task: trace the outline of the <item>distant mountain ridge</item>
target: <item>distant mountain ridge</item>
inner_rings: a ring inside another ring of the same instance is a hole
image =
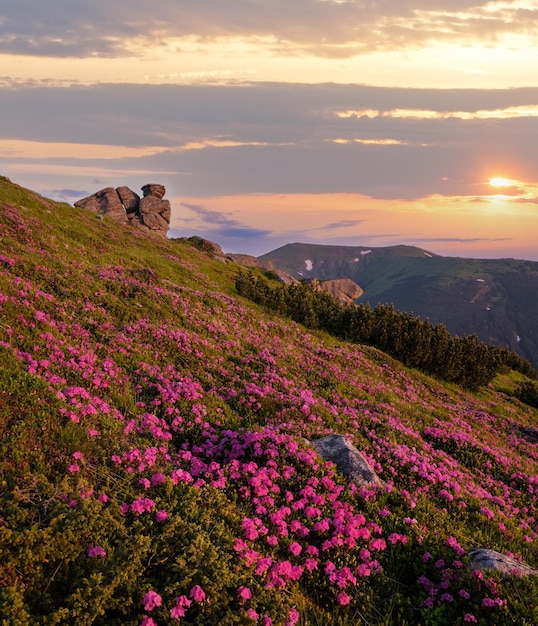
[[[435,324],[444,324],[451,333],[457,335],[476,334],[480,340],[494,345],[507,346],[538,367],[538,262],[510,259],[477,259],[442,256],[417,247],[404,245],[384,247],[340,246],[291,243],[259,257],[262,261],[272,261],[275,266],[298,278],[328,280],[339,278],[350,278],[362,288],[364,293],[356,302],[372,304],[389,303],[399,310],[412,313]]]

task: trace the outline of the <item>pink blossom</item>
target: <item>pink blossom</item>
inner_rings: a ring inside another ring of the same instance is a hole
[[[318,568],[318,561],[312,558],[308,558],[305,562],[305,568],[310,571],[314,571],[313,570]]]
[[[131,512],[135,513],[135,515],[139,515],[145,512],[150,512],[155,505],[155,502],[149,498],[145,498],[141,497],[134,501],[132,503],[130,507]]]
[[[482,606],[486,608],[494,608],[495,606],[495,600],[491,598],[487,597],[486,597],[482,599]]]
[[[173,598],[176,604],[170,611],[170,616],[175,619],[179,619],[185,616],[187,608],[191,605],[192,601],[184,595]]]
[[[464,622],[471,623],[477,623],[478,620],[477,619],[473,614],[469,613],[466,613],[464,617]]]
[[[293,542],[289,547],[289,552],[291,552],[294,556],[298,556],[301,552],[302,548],[300,544],[296,542]]]
[[[157,626],[157,624],[150,616],[144,615],[140,623],[140,626]]]
[[[271,565],[272,563],[272,558],[270,557],[264,557],[259,559],[256,566],[255,573],[256,575],[260,575],[267,571]]]
[[[361,577],[365,577],[370,576],[372,569],[370,565],[371,564],[363,563],[357,567],[356,571],[358,576]],[[376,564],[376,561],[371,562]]]
[[[337,599],[338,603],[343,606],[349,604],[351,600],[351,597],[346,593],[342,591],[338,594]]]
[[[101,546],[90,544],[87,549],[87,555],[91,558],[106,557],[106,552]]]
[[[67,466],[67,470],[72,474],[77,473],[80,471],[80,468],[78,464],[76,463],[72,463]]]
[[[151,481],[152,485],[156,485],[164,483],[166,480],[166,478],[164,474],[160,472],[157,472],[152,475]]]
[[[381,538],[377,538],[370,541],[369,546],[370,550],[376,550],[380,551],[385,549],[386,547],[386,542],[382,539]]]
[[[195,585],[191,588],[190,592],[190,596],[195,602],[200,603],[204,602],[206,599],[206,595],[204,591],[201,586],[197,585]]]
[[[145,611],[151,611],[155,608],[161,606],[162,602],[162,597],[156,592],[150,589],[145,595],[143,599],[143,606]]]
[[[495,515],[493,511],[488,508],[484,506],[482,508],[481,506],[480,513],[482,514],[489,519],[492,519]]]
[[[252,594],[251,590],[247,587],[243,586],[240,586],[237,591],[237,595],[239,599],[244,600],[248,600],[252,598]]]
[[[157,511],[156,515],[156,519],[157,523],[161,523],[168,519],[168,515],[167,511],[163,510],[159,510],[161,511]]]
[[[295,626],[299,620],[300,616],[299,613],[295,607],[292,607],[289,612],[287,621],[285,622],[285,626]]]

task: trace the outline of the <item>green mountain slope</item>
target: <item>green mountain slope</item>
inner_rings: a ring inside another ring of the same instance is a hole
[[[443,257],[415,247],[403,246],[376,248],[313,245],[296,243],[287,245],[265,255],[260,259],[273,261],[276,267],[284,269],[294,276],[325,280],[344,277],[351,278],[365,290],[358,302],[391,303],[398,310],[410,312],[435,324],[444,324],[451,333],[458,335],[476,334],[483,342],[508,347],[538,367],[538,263],[511,259],[490,260]]]
[[[375,349],[338,341],[264,310],[235,294],[237,267],[211,258],[183,241],[167,241],[46,199],[0,178],[0,612],[3,624],[161,625],[166,624],[354,625],[359,624],[535,624],[538,620],[538,577],[481,571],[472,562],[472,548],[488,548],[538,567],[538,409],[533,408],[532,382],[527,405],[517,398],[523,375],[507,372],[475,395],[420,375]],[[319,456],[311,442],[337,432],[361,450],[380,480],[375,484],[356,484]]]

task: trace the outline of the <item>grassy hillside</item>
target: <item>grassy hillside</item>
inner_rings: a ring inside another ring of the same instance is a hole
[[[2,624],[160,625],[164,624],[249,625],[535,624],[538,620],[538,578],[500,575],[470,569],[468,550],[487,546],[538,567],[538,412],[514,397],[520,374],[504,374],[476,395],[420,375],[374,349],[343,343],[266,312],[234,294],[237,266],[214,260],[184,242],[155,239],[136,230],[45,199],[0,178],[0,612]],[[319,457],[307,441],[332,433],[343,433],[364,453],[385,483],[383,487],[357,488]]]
[[[453,335],[475,334],[484,342],[507,347],[538,367],[538,263],[512,259],[472,259],[440,256],[413,246],[395,246],[374,248],[318,245],[296,243],[287,245],[261,257],[265,260],[272,260],[276,267],[284,269],[296,277],[328,279],[347,277],[358,283],[364,291],[358,302],[372,305],[390,303],[398,310],[412,313],[435,324],[444,324]]]

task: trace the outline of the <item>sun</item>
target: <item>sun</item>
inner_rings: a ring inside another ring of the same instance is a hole
[[[510,180],[502,177],[493,177],[488,180],[489,184],[493,187],[508,187],[513,185],[513,181]]]

